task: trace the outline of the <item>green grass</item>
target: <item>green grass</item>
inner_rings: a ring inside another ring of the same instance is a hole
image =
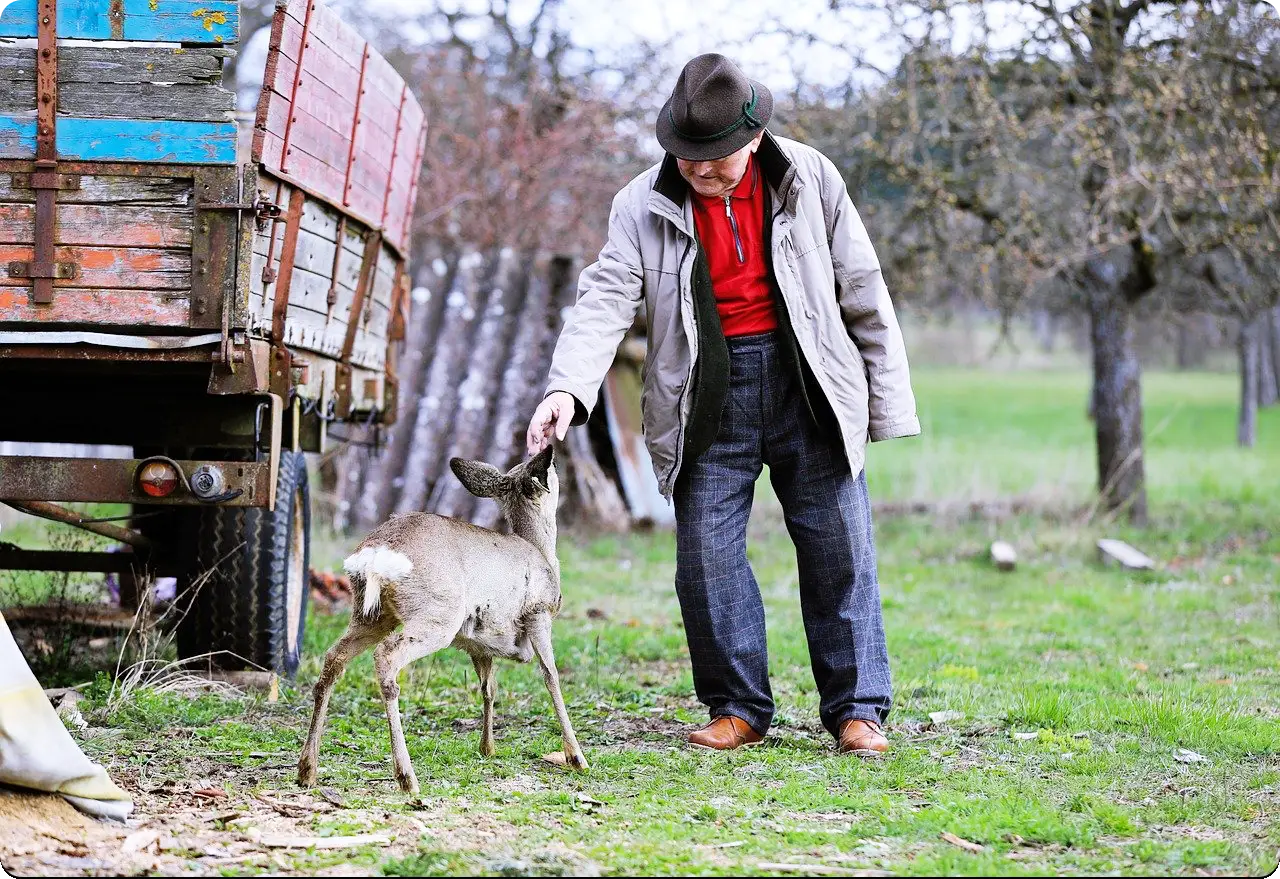
[[[763,746],[724,755],[683,748],[680,733],[705,715],[695,701],[673,587],[674,549],[670,533],[561,538],[565,609],[556,627],[556,646],[570,710],[592,768],[579,776],[539,762],[560,743],[540,675],[532,667],[500,664],[498,755],[489,761],[478,756],[479,701],[469,660],[451,651],[418,662],[402,676],[405,729],[424,796],[415,803],[391,782],[386,726],[367,653],[336,688],[319,778],[356,806],[421,817],[425,830],[414,853],[389,862],[376,849],[292,855],[294,870],[344,863],[393,875],[574,872],[591,861],[606,874],[744,874],[778,863],[912,874],[1267,874],[1280,851],[1280,629],[1276,572],[1280,556],[1280,410],[1263,412],[1258,450],[1234,449],[1234,380],[1224,376],[1154,376],[1146,381],[1153,526],[1144,532],[1074,516],[973,519],[955,513],[880,518],[877,523],[886,624],[896,689],[889,758],[873,763],[839,756],[820,725],[798,604],[794,552],[763,487],[749,551],[768,606],[770,661],[779,722]],[[875,497],[893,499],[1047,495],[1087,503],[1093,465],[1081,374],[923,371],[915,376],[926,437],[874,446],[868,467]],[[308,632],[304,670],[278,703],[148,696],[105,722],[123,732],[90,740],[87,748],[122,778],[182,776],[218,765],[232,794],[289,787],[321,655],[346,624],[342,617],[316,617]],[[1159,572],[1134,574],[1096,565],[1092,542],[1104,533],[1129,539],[1165,564]],[[996,535],[1015,543],[1021,560],[1015,573],[998,573],[983,558]],[[316,819],[316,833],[348,833],[340,813]],[[335,563],[351,544],[339,541],[317,548],[320,562]],[[942,709],[963,712],[964,718],[935,730],[927,716]],[[946,843],[944,831],[983,845],[976,854]],[[1203,763],[1175,760],[1179,748],[1204,756]]]

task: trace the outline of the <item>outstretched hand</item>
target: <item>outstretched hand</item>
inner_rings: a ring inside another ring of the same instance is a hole
[[[527,448],[530,455],[536,454],[544,449],[549,443],[553,430],[556,439],[564,441],[575,413],[576,402],[573,396],[566,392],[558,391],[550,394],[539,404],[531,419],[527,434]]]

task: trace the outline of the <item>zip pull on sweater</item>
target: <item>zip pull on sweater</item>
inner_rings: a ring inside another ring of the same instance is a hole
[[[694,219],[701,250],[705,253],[717,310],[724,336],[729,337],[771,332],[778,326],[773,290],[765,247],[765,223],[772,219],[765,216],[765,184],[753,156],[741,182],[728,195],[704,197],[690,191],[694,209]],[[724,212],[723,220],[718,213],[722,207]]]

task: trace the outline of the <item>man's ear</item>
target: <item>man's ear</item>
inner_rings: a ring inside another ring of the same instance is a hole
[[[507,491],[507,479],[498,469],[486,463],[454,457],[450,461],[450,467],[460,481],[469,492],[478,497],[485,498],[495,497]]]
[[[755,153],[758,149],[762,141],[764,134],[763,128],[760,133],[756,135],[754,139],[750,143],[751,153]]]

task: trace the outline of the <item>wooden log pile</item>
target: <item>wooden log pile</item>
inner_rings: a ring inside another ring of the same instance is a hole
[[[482,460],[505,469],[525,456],[525,428],[543,393],[551,358],[566,308],[575,301],[578,266],[570,259],[503,248],[495,251],[442,254],[419,268],[404,349],[399,361],[399,410],[395,425],[385,434],[380,449],[352,444],[329,456],[322,475],[334,494],[333,523],[338,531],[363,531],[397,512],[428,510],[494,528],[500,519],[496,503],[472,497],[454,477],[447,464],[453,456]],[[574,428],[560,452],[562,514],[612,529],[624,529],[631,523],[617,485],[595,459],[585,426]]]

